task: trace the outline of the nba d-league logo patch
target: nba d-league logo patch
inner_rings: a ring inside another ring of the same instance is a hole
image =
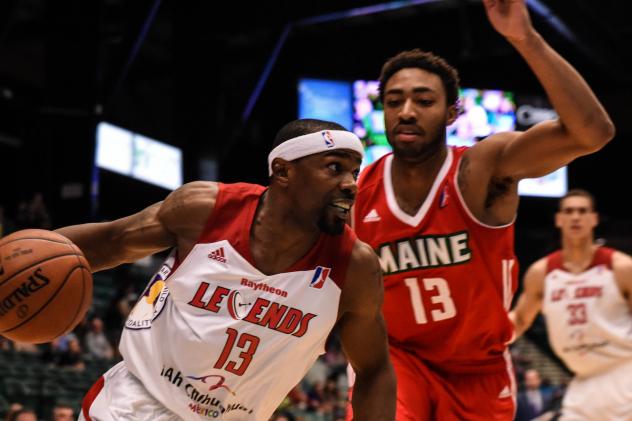
[[[322,131],[321,133],[324,140],[325,144],[327,148],[331,148],[335,146],[335,141],[334,143],[333,135],[328,131]]]
[[[317,289],[321,289],[323,286],[331,270],[330,268],[326,268],[321,266],[318,266],[315,271],[312,279],[310,283],[310,287]]]

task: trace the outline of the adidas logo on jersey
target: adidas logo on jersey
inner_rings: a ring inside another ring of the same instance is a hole
[[[217,249],[212,251],[208,254],[208,258],[219,261],[221,263],[227,263],[227,259],[225,258],[224,249],[225,248],[221,247]]]
[[[512,395],[511,389],[507,386],[505,386],[500,393],[498,397],[500,399],[501,399],[513,396]]]
[[[363,219],[364,224],[365,223],[370,222],[376,222],[381,220],[381,219],[379,215],[376,210],[377,209],[373,209],[367,213]]]

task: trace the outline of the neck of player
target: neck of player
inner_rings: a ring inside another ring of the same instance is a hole
[[[586,269],[593,262],[594,254],[598,246],[594,244],[593,237],[591,236],[579,239],[569,238],[562,238],[562,259],[567,270],[574,272],[580,272]]]
[[[255,215],[250,234],[250,250],[259,270],[267,274],[279,273],[291,266],[308,252],[320,236],[321,232],[313,221],[305,220],[298,217],[282,195],[270,188],[261,199]]]

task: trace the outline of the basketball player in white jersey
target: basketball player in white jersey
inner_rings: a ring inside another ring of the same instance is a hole
[[[337,124],[316,120],[297,120],[280,129],[268,159],[271,182],[269,188],[245,183],[232,184],[197,182],[184,185],[162,201],[134,215],[111,222],[79,225],[58,229],[81,248],[96,272],[170,248],[174,250],[148,286],[126,323],[120,346],[124,360],[106,373],[90,390],[83,401],[81,419],[105,421],[118,420],[160,421],[167,420],[268,420],[290,389],[298,383],[324,348],[325,340],[336,325],[343,349],[358,375],[352,406],[358,420],[394,420],[395,379],[388,355],[384,322],[381,315],[382,283],[378,259],[369,246],[359,241],[345,223],[356,193],[356,178],[364,151],[360,139]]]
[[[535,262],[527,271],[524,278],[524,290],[510,316],[514,323],[517,337],[531,325],[539,310],[545,315],[549,340],[555,352],[575,374],[564,397],[561,420],[579,420],[612,421],[632,420],[632,258],[621,252],[594,244],[593,230],[599,224],[593,196],[587,190],[570,190],[560,201],[555,223],[561,233],[561,249]]]

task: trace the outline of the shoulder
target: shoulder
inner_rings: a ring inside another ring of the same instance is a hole
[[[168,230],[180,237],[193,238],[197,238],[208,218],[215,206],[220,187],[219,183],[203,181],[195,181],[184,185],[171,193],[162,204],[158,213],[158,217]]]
[[[499,169],[508,146],[519,136],[521,132],[504,132],[492,135],[479,142],[464,152],[458,165],[458,187],[462,194],[468,208],[477,219],[485,224],[497,226],[508,224],[514,220],[518,204],[518,178],[503,175]]]
[[[544,256],[533,263],[528,267],[527,272],[531,272],[532,274],[544,276],[546,274],[548,267],[548,256]]]
[[[361,273],[370,272],[379,269],[379,262],[377,256],[371,247],[366,243],[357,239],[356,239],[353,245],[349,264],[349,268],[354,270],[354,273]]]
[[[364,312],[371,312],[380,311],[383,294],[382,274],[380,265],[377,256],[369,245],[359,240],[356,240],[352,249],[341,299],[345,311]]]
[[[526,291],[531,291],[537,293],[542,291],[544,286],[544,280],[546,276],[548,267],[548,257],[543,257],[538,260],[529,266],[525,273],[524,280],[524,287]]]
[[[632,257],[629,255],[620,251],[615,250],[612,255],[612,268],[616,278],[618,282],[626,286],[627,286],[626,291],[632,291]]]
[[[632,256],[617,250],[614,250],[612,254],[612,262],[613,268],[618,269],[616,268],[623,269],[628,269],[632,268]]]

